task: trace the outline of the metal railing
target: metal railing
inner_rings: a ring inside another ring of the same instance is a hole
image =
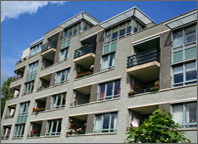
[[[56,48],[57,42],[56,40],[52,40],[47,43],[42,45],[42,48],[41,53],[48,50],[48,49],[52,48]]]
[[[144,52],[139,53],[135,55],[129,56],[127,60],[127,68],[133,67],[134,66],[139,65],[150,62],[155,60],[159,62],[160,62],[160,55],[159,50],[155,48],[156,49],[152,49]]]
[[[25,57],[23,58],[18,61],[17,61],[16,65],[22,62],[27,60],[29,57]]]
[[[83,47],[76,50],[75,51],[74,55],[74,59],[89,53],[95,53],[95,46],[91,45],[87,45]]]

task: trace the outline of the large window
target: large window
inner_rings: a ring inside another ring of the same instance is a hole
[[[50,109],[56,109],[60,108],[65,107],[65,93],[61,93],[63,94],[59,94],[52,96],[51,102]]]
[[[97,100],[98,100],[98,101],[111,99],[116,98],[120,96],[120,80],[115,80],[117,81],[106,82],[108,83],[103,83],[99,85],[99,92]]]
[[[38,69],[38,61],[35,62],[30,64],[29,67],[28,74],[27,72],[26,82],[34,80],[36,77],[36,73]]]
[[[70,68],[63,70],[56,73],[55,84],[58,84],[63,83],[69,80],[69,78]]]
[[[59,54],[59,61],[62,61],[67,59],[68,55],[68,48],[64,48],[66,49],[62,49]]]
[[[176,104],[172,105],[172,112],[173,120],[180,125],[181,128],[190,128],[197,127],[197,102],[187,102],[189,103]]]
[[[27,94],[33,92],[34,86],[34,81],[30,81],[32,82],[26,82],[24,86],[24,89],[23,94]]]
[[[41,52],[42,47],[42,43],[39,44],[35,46],[30,48],[29,58],[30,57],[31,57]]]
[[[44,135],[48,136],[59,135],[61,134],[61,121],[63,120],[59,119],[56,119],[58,120],[49,120],[47,121],[46,134]]]
[[[15,138],[19,138],[23,137],[25,126],[25,125],[27,118],[28,114],[29,102],[24,102],[26,103],[21,103],[20,106],[19,113],[17,119],[17,124],[15,125],[14,136]]]
[[[172,51],[172,57],[173,71],[172,82],[173,86],[180,86],[195,83],[197,82],[197,78],[196,73],[197,70],[196,65],[197,49],[196,42],[197,44],[196,37],[196,25],[190,25],[190,26],[173,31]]]
[[[172,81],[174,87],[180,86],[196,83],[197,81],[197,72],[196,63],[195,61],[191,61],[191,62],[184,63],[176,65],[173,66],[173,83]]]
[[[94,133],[105,133],[116,132],[117,130],[117,120],[118,122],[117,116],[117,112],[115,112],[111,113],[99,114],[95,115],[95,122],[94,129]]]

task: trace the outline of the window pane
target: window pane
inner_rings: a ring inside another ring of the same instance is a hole
[[[108,44],[104,46],[103,53],[104,54],[108,53],[110,50],[110,45]]]
[[[113,82],[108,82],[107,85],[107,92],[106,96],[109,97],[107,96],[112,96],[113,92]]]
[[[175,66],[173,69],[174,74],[183,73],[183,65],[178,65],[180,66]]]
[[[106,32],[105,41],[105,42],[109,42],[111,38],[111,30],[110,30]]]
[[[101,115],[96,115],[96,119],[94,128],[95,130],[95,132],[100,132],[102,124],[102,119]]]
[[[196,70],[194,70],[192,71],[186,72],[186,81],[193,80],[197,79],[197,74]]]
[[[98,98],[104,98],[105,92],[105,84],[101,84],[100,87],[100,97]]]
[[[180,105],[173,105],[173,115],[172,116],[174,117],[172,117],[175,122],[181,124],[183,124],[183,104],[178,104]]]
[[[178,30],[174,32],[173,35],[173,47],[181,46],[183,43],[183,37],[182,30]]]
[[[101,69],[103,70],[108,68],[108,55],[106,56],[104,56],[102,62],[102,68]]]
[[[175,74],[174,77],[174,83],[178,83],[183,82],[183,73],[179,74]]]
[[[186,123],[197,123],[197,103],[195,102],[191,103],[187,103],[186,106]]]
[[[104,115],[103,125],[103,129],[109,129],[109,124],[110,118],[110,114],[104,114],[103,117]]]
[[[113,29],[113,32],[112,39],[117,39],[118,35],[118,28],[117,27]]]
[[[116,129],[117,127],[117,113],[112,113],[111,116],[112,116],[111,119],[111,129]]]
[[[65,70],[63,71],[62,72],[61,81],[63,82],[65,80],[65,76],[66,72]]]
[[[196,41],[196,35],[195,30],[195,26],[192,26],[185,29],[185,44],[188,43],[190,43]]]
[[[116,80],[118,81],[115,81],[115,86],[114,95],[119,95],[120,93],[120,80]]]
[[[115,64],[115,53],[111,54],[110,55],[109,67],[113,67]]]
[[[117,42],[115,42],[111,44],[111,51],[115,51],[117,47]]]
[[[185,51],[185,60],[192,59],[192,58],[196,58],[197,50],[197,48],[195,47],[187,49]]]
[[[174,52],[173,55],[173,63],[174,63],[178,62],[183,61],[183,51],[177,51],[179,52]]]

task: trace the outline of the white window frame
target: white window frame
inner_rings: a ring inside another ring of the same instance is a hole
[[[93,133],[113,133],[117,132],[118,122],[118,112],[113,112],[109,113],[104,113],[95,115],[94,120],[94,129]],[[109,128],[108,129],[104,129],[102,128],[104,123],[104,116],[105,114],[109,114],[110,115],[109,122]],[[117,115],[117,123],[115,128],[113,129],[111,129],[111,124],[112,114],[113,114],[116,113]],[[100,131],[96,130],[95,124],[96,126],[96,116],[99,115],[102,117],[101,120],[102,122],[101,123],[100,130],[98,130]],[[114,132],[111,132],[112,131]]]
[[[70,68],[69,68],[56,72],[55,81],[55,85],[56,85],[67,82],[68,81],[69,81]],[[57,77],[58,73],[60,73],[60,77],[62,77],[62,74],[65,70],[65,76],[63,81],[61,81],[57,82]]]
[[[68,58],[68,54],[69,48],[67,47],[62,49],[61,49],[59,53],[59,62],[62,61],[69,59]],[[64,51],[63,56],[64,54],[64,58],[62,59],[61,59],[62,51]],[[66,58],[65,56],[66,54]]]
[[[182,111],[183,109],[182,114],[183,118],[182,116],[182,122],[183,120],[182,124],[180,124],[181,129],[189,129],[196,128],[197,130],[197,126],[195,127],[188,128],[185,126],[192,125],[197,125],[197,122],[193,123],[186,123],[186,104],[191,103],[195,103],[193,102],[197,103],[197,101],[189,101],[191,102],[177,103],[171,105],[171,109],[170,109],[172,116],[173,114],[173,106],[179,104],[180,106],[181,104],[183,108]],[[197,112],[196,113],[197,115]]]
[[[53,95],[51,99],[50,109],[52,110],[53,109],[57,109],[65,107],[66,102],[64,102],[64,99],[66,101],[66,94],[64,93],[61,94]],[[57,104],[59,97],[60,96],[61,96],[60,105],[57,105]]]
[[[116,95],[114,95],[115,87],[115,82],[119,80],[113,80],[115,81],[111,81],[103,83],[102,83],[98,86],[98,90],[97,101],[107,100],[114,99],[120,97],[120,94]],[[112,82],[113,83],[112,96],[106,96],[107,92],[107,84],[109,83]],[[101,90],[100,85],[103,85],[101,84],[105,84],[105,87],[104,98],[100,98],[100,92]],[[121,81],[119,78],[120,84],[120,92],[121,90]]]
[[[45,135],[48,136],[56,136],[61,134],[61,130],[59,133],[58,130],[58,126],[61,125],[62,121],[62,119],[56,119],[54,120],[48,120],[46,126],[46,130]],[[54,126],[55,120],[56,122],[56,128],[55,132],[52,132]],[[49,123],[51,122],[51,127],[49,127]],[[50,132],[48,134],[48,132],[50,128]]]

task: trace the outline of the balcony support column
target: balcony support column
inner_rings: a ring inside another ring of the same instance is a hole
[[[87,118],[87,122],[86,129],[85,133],[93,133],[94,123],[94,114],[88,114]]]

